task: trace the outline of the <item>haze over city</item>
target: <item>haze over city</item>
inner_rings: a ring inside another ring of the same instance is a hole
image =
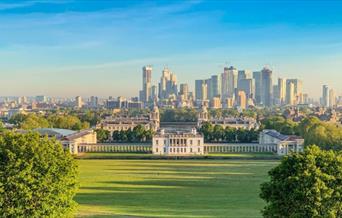
[[[195,79],[204,79],[214,74],[221,74],[224,67],[232,65],[238,69],[256,71],[268,65],[273,71],[274,83],[278,77],[302,79],[304,92],[317,99],[322,95],[322,85],[326,84],[336,90],[337,95],[341,95],[342,44],[341,13],[342,5],[339,1],[317,2],[290,2],[248,1],[244,2],[234,1],[218,1],[214,2],[204,1],[150,1],[146,2],[136,1],[75,1],[64,1],[7,1],[0,4],[0,61],[1,71],[0,92],[2,96],[23,96],[43,94],[53,96],[111,96],[138,96],[138,91],[141,87],[141,66],[152,64],[153,68],[153,82],[158,83],[163,67],[168,66],[177,76],[179,82],[187,82],[193,91]]]

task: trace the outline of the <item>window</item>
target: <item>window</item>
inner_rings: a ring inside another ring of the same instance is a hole
[[[154,141],[156,142],[156,146],[157,144],[158,146],[159,142],[158,140]]]
[[[190,145],[192,145],[193,141],[191,139],[190,141]]]
[[[200,146],[200,142],[202,141],[198,140],[198,146]]]
[[[201,151],[199,147],[198,150],[199,153]]]
[[[158,148],[156,148],[156,152],[158,153]]]
[[[191,154],[193,151],[191,147],[190,150]]]

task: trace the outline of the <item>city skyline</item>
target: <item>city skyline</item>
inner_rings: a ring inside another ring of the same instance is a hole
[[[0,4],[0,70],[2,78],[0,82],[0,92],[2,96],[31,96],[40,95],[68,97],[77,96],[138,96],[137,91],[141,89],[141,67],[149,64],[153,66],[152,84],[156,84],[165,65],[178,76],[179,83],[188,83],[190,91],[194,91],[195,79],[205,79],[213,75],[221,74],[225,66],[233,66],[240,70],[259,70],[268,65],[273,71],[273,85],[278,78],[297,78],[303,81],[303,91],[318,100],[322,93],[322,86],[326,85],[335,90],[337,96],[341,95],[342,67],[340,60],[342,56],[342,31],[340,27],[342,20],[340,13],[342,3],[330,0],[328,6],[320,1],[307,3],[303,1],[290,3],[248,1],[248,3],[195,1],[179,2],[148,2],[130,1],[129,4],[123,1],[109,2],[102,1],[98,4],[81,1],[14,1]],[[317,14],[325,14],[317,19]],[[304,8],[306,13],[301,13]]]

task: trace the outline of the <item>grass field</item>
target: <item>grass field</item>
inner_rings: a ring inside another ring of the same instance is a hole
[[[83,217],[188,217],[260,217],[260,211],[264,204],[258,197],[260,184],[267,179],[267,171],[276,165],[277,161],[229,160],[86,160],[79,160],[81,186],[75,200],[79,203],[78,216]]]

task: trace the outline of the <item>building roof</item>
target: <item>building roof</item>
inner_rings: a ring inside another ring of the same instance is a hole
[[[264,133],[270,136],[278,139],[282,141],[284,141],[288,139],[290,137],[286,135],[284,135],[280,133],[275,130],[264,130]]]
[[[36,128],[38,129],[34,129],[35,132],[36,130],[39,134],[44,135],[60,137],[65,137],[71,135],[75,133],[77,133],[77,131],[75,131],[67,129],[51,128]]]

